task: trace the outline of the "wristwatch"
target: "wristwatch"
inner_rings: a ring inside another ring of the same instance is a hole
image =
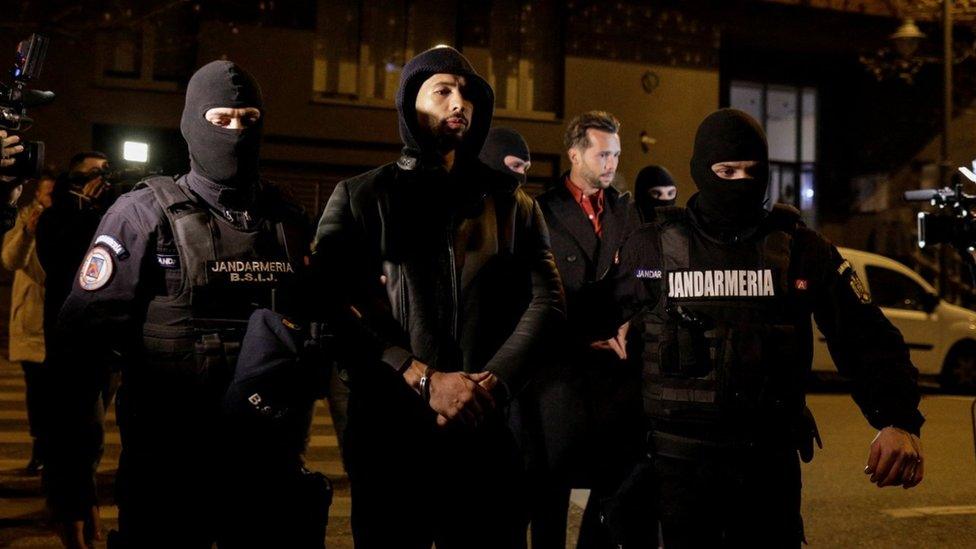
[[[424,401],[429,403],[431,394],[430,393],[430,380],[432,375],[435,371],[429,364],[426,368],[424,373],[419,382],[420,394]]]

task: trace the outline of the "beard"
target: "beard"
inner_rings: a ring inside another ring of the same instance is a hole
[[[460,145],[467,133],[470,123],[467,117],[462,114],[449,116],[440,120],[434,129],[434,134],[435,140],[438,150],[444,152],[456,149]]]
[[[580,172],[583,178],[590,187],[594,189],[606,189],[612,183],[612,179],[605,182],[600,177],[601,174],[594,170],[592,170],[584,163]]]

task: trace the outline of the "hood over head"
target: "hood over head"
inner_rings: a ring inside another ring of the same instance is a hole
[[[469,159],[476,158],[481,150],[491,125],[494,106],[494,94],[489,84],[475,72],[469,61],[456,49],[446,46],[439,46],[419,54],[406,63],[400,77],[400,83],[396,98],[396,105],[399,115],[399,125],[401,138],[404,144],[404,154],[420,157],[437,153],[434,140],[419,129],[415,105],[418,92],[423,83],[434,74],[451,74],[466,77],[466,97],[473,103],[473,113],[470,127],[457,151],[458,159]]]
[[[261,90],[253,76],[233,62],[218,60],[203,66],[192,76],[187,86],[186,98],[180,126],[182,134],[187,143],[190,157],[191,174],[204,178],[218,186],[242,188],[254,185],[258,179],[258,155],[265,112]],[[254,107],[262,111],[262,116],[252,125],[241,130],[230,129],[217,126],[204,119],[208,109],[221,107],[234,108]]]
[[[706,117],[697,130],[692,158],[690,163],[692,177],[699,190],[697,197],[690,206],[695,208],[709,224],[713,224],[720,230],[733,230],[745,228],[755,225],[765,216],[764,204],[769,176],[768,149],[765,133],[757,121],[745,112],[734,109],[721,109]],[[727,161],[755,161],[759,164],[750,170],[753,178],[732,180],[721,178],[712,171],[711,166],[717,163]]]
[[[480,160],[493,169],[515,178],[523,185],[526,180],[526,175],[514,172],[505,165],[504,160],[509,155],[514,156],[527,162],[531,161],[530,151],[524,138],[515,130],[502,127],[495,127],[490,130],[479,156]]]

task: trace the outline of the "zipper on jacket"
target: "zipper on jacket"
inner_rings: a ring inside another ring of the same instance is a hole
[[[447,240],[450,265],[450,274],[452,294],[452,337],[457,338],[458,324],[458,303],[457,270],[457,266],[455,258],[453,230],[449,229],[447,236]],[[449,226],[453,228],[453,218]]]

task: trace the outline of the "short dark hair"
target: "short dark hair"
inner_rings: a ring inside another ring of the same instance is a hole
[[[564,137],[564,141],[565,149],[580,148],[585,149],[589,147],[590,143],[587,134],[587,129],[594,129],[608,133],[615,134],[619,132],[620,122],[615,116],[608,112],[604,111],[595,110],[583,113],[573,118],[567,127]]]
[[[76,154],[69,160],[68,171],[70,173],[75,171],[75,169],[87,159],[94,158],[105,160],[109,160],[108,156],[101,152],[97,151],[84,151]]]

